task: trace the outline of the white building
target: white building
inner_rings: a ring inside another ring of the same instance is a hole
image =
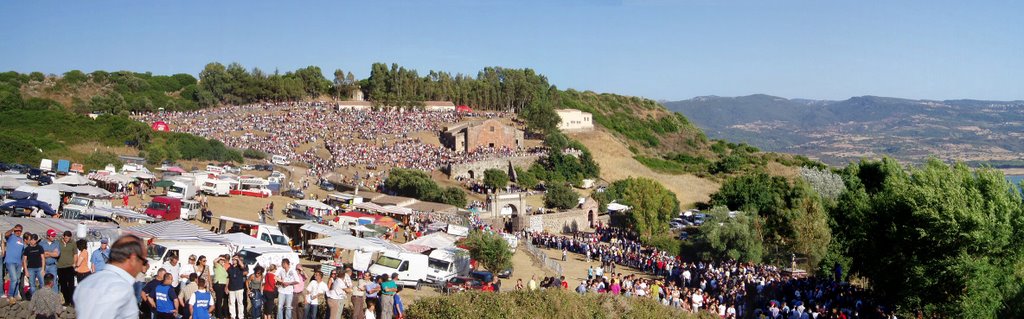
[[[594,129],[594,126],[591,113],[585,112],[575,109],[558,109],[556,111],[561,120],[557,127],[560,131],[567,132],[579,132],[590,131]]]

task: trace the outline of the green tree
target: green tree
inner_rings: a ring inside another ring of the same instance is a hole
[[[526,170],[519,167],[514,167],[517,177],[516,184],[523,188],[532,189],[536,187],[539,183],[538,179],[532,171]]]
[[[512,253],[508,243],[504,238],[496,233],[474,230],[469,235],[464,241],[464,245],[468,248],[471,258],[479,262],[488,270],[492,272],[499,272],[511,266]]]
[[[629,225],[645,240],[649,240],[658,234],[667,234],[669,221],[679,213],[679,202],[675,194],[656,181],[650,179],[630,177],[626,179],[617,181],[610,185],[612,199],[632,208],[626,214]]]
[[[920,310],[925,316],[975,318],[1020,317],[1021,311],[1017,301],[1021,301],[1024,263],[1024,207],[1020,193],[999,171],[989,168],[973,170],[961,163],[949,165],[933,159],[921,166],[905,169],[894,160],[887,158],[877,162],[866,161],[849,165],[843,173],[848,186],[831,213],[841,243],[845,243],[852,258],[852,271],[869,279],[873,289],[882,299],[902,308],[905,316]]]
[[[484,178],[483,182],[485,186],[491,189],[503,189],[507,185],[509,181],[509,177],[504,171],[497,169],[492,169],[484,170]]]
[[[579,194],[569,186],[562,184],[553,184],[548,187],[544,197],[545,207],[557,209],[568,209],[578,206]]]
[[[709,211],[710,220],[700,226],[701,239],[707,243],[708,250],[704,254],[707,259],[732,259],[755,263],[761,262],[765,249],[760,229],[763,225],[763,220],[756,214],[740,212],[730,218],[728,208],[723,206],[717,206]]]

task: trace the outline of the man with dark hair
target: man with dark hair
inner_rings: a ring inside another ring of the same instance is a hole
[[[22,279],[23,275],[22,271],[24,267],[22,263],[23,259],[23,251],[26,245],[22,237],[23,228],[19,223],[3,234],[6,241],[6,253],[4,258],[4,262],[8,279],[9,277],[11,287],[23,287]],[[21,289],[9,289],[7,297],[13,298],[18,297]]]
[[[51,273],[44,274],[44,287],[33,295],[29,304],[30,310],[36,319],[55,319],[57,314],[63,310],[64,299],[62,295],[57,293],[52,289],[54,286],[54,277]]]
[[[189,309],[193,319],[211,319],[213,311],[215,310],[214,299],[211,293],[210,293],[205,289],[206,285],[205,278],[198,278],[198,289],[191,294],[187,299],[188,309]]]
[[[154,316],[155,319],[174,319],[178,312],[178,307],[177,296],[172,286],[173,280],[173,275],[169,273],[165,273],[161,278],[161,282],[153,290],[153,295],[149,298],[149,303],[151,308],[155,309]]]
[[[125,235],[115,241],[110,250],[108,264],[103,270],[89,276],[79,284],[74,294],[74,302],[76,306],[76,318],[83,319],[134,319],[139,317],[138,305],[135,298],[133,285],[135,281],[135,276],[145,271],[148,264],[145,258],[146,254],[146,243],[140,238],[133,235]]]
[[[58,245],[59,253],[56,264],[57,270],[57,282],[65,302],[71,302],[73,295],[76,271],[74,269],[74,256],[78,250],[73,240],[73,236],[71,231],[64,231],[61,240]]]
[[[396,281],[398,278],[398,273],[393,273],[390,279],[381,284],[380,311],[380,319],[392,319],[394,314],[394,296],[398,289],[398,285]],[[383,278],[388,278],[385,274]]]
[[[164,275],[167,273],[165,269],[160,268],[152,279],[144,285],[140,294],[141,296],[141,302],[140,311],[144,317],[152,317],[151,314],[155,312],[150,302],[151,302],[155,295],[155,289],[162,283]]]

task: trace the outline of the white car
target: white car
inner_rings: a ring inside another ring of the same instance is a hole
[[[239,167],[243,170],[253,170],[256,168],[252,165],[246,164],[242,165]]]

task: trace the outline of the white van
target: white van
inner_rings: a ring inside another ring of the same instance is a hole
[[[216,196],[228,196],[232,188],[233,183],[231,181],[223,180],[210,179],[205,181],[200,187],[201,191],[206,194]]]
[[[290,165],[290,162],[287,157],[280,155],[273,155],[270,161],[271,164],[280,165]]]
[[[167,191],[167,196],[172,198],[185,199],[192,199],[196,194],[197,188],[195,184],[195,177],[179,177],[171,180],[173,184]]]
[[[281,231],[278,226],[263,224],[253,221],[225,216],[216,217],[220,220],[218,227],[225,233],[244,233],[269,244],[274,247],[285,249],[292,251],[291,239]]]
[[[180,214],[180,218],[184,220],[194,220],[200,213],[202,208],[200,203],[194,200],[182,200],[182,204]]]
[[[412,286],[418,289],[420,283],[426,281],[429,267],[428,256],[423,254],[391,251],[385,251],[368,270],[372,275],[377,276],[386,274],[390,277],[393,273],[399,273],[397,283],[406,286]]]
[[[272,247],[253,247],[243,248],[237,252],[242,258],[244,264],[247,265],[249,272],[252,273],[256,265],[262,266],[265,270],[271,264],[280,265],[283,259],[288,259],[292,265],[296,265],[300,264],[299,255],[290,249],[286,249],[270,246]]]
[[[443,283],[456,276],[466,275],[470,269],[470,259],[467,250],[455,247],[445,248],[434,249],[428,256],[428,264],[430,271],[427,275],[427,281],[435,283]]]
[[[210,242],[182,241],[170,240],[157,240],[148,246],[147,259],[149,263],[149,267],[146,271],[146,277],[150,278],[155,275],[165,262],[169,261],[169,256],[178,256],[179,263],[188,262],[189,255],[206,256],[207,264],[212,267],[214,261],[219,255],[230,254],[230,250],[228,246],[223,244]]]

